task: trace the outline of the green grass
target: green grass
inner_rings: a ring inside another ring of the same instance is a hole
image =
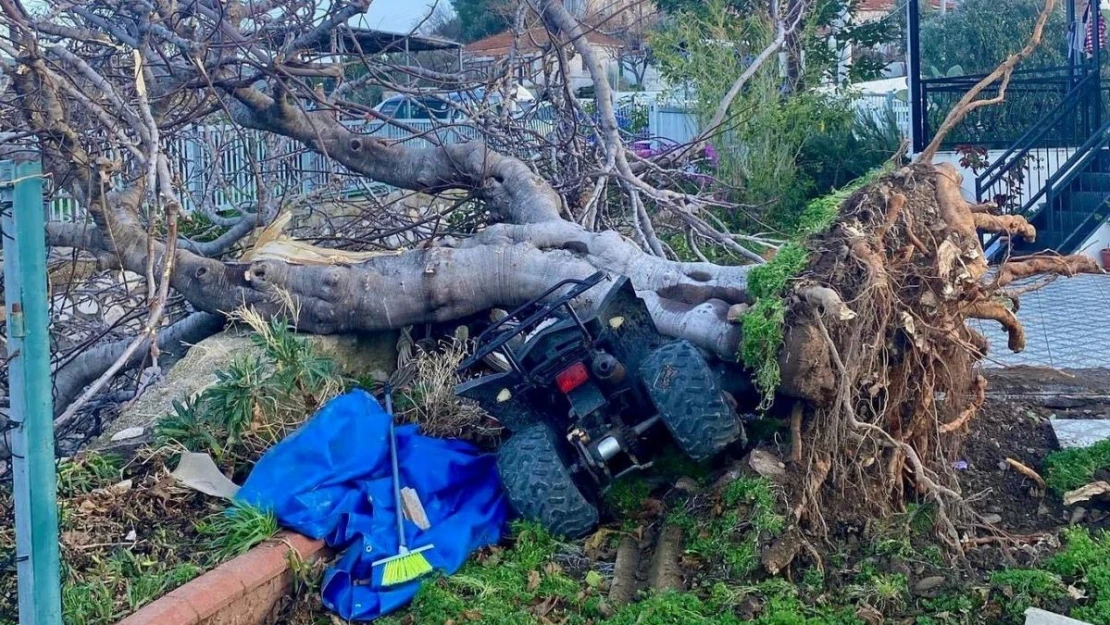
[[[86,452],[75,457],[59,461],[57,471],[58,497],[70,497],[88,493],[99,488],[103,488],[116,483],[121,479],[122,462],[119,457],[111,454],[104,454],[97,452]]]
[[[215,561],[220,562],[245,553],[254,546],[274,536],[280,530],[275,516],[270,512],[264,512],[247,504],[235,503],[225,511],[211,516],[198,523],[196,527],[199,534],[208,537],[212,557]]]
[[[1067,596],[1066,589],[1059,576],[1047,571],[1036,569],[1006,569],[993,573],[990,579],[992,587],[1001,592],[1002,596],[1001,602],[1006,613],[1013,618],[1018,618],[1031,606],[1059,600]]]
[[[670,522],[683,529],[686,539],[686,551],[707,562],[722,564],[729,578],[741,578],[755,571],[760,565],[760,541],[763,536],[777,536],[785,529],[785,520],[776,510],[774,493],[770,482],[762,478],[742,477],[726,486],[721,498],[719,515],[702,518],[696,517],[687,510],[679,510],[670,515]]]
[[[1101,470],[1110,468],[1110,439],[1085,448],[1065,449],[1050,453],[1044,460],[1044,466],[1046,470],[1045,480],[1050,488],[1060,494],[1079,488],[1093,481],[1096,473]]]
[[[157,560],[150,560],[124,549],[118,549],[91,569],[78,574],[70,572],[62,585],[62,602],[63,620],[66,625],[108,625],[200,575],[202,569],[194,563],[183,562],[170,565]]]

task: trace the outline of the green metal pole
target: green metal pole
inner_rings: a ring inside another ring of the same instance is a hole
[[[14,488],[15,493],[20,624],[25,625],[61,625],[60,565],[49,343],[49,315],[46,272],[45,221],[41,168],[37,162],[11,163],[0,164],[0,195],[7,206],[3,218],[6,310],[7,316]]]

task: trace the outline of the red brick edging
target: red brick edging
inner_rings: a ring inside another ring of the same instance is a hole
[[[289,551],[294,549],[303,560],[312,560],[322,555],[324,548],[322,541],[314,541],[296,533],[284,532],[276,537],[227,562],[160,598],[120,621],[116,625],[263,625],[274,622],[276,614],[293,581],[289,566]]]

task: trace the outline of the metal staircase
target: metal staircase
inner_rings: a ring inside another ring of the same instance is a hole
[[[1001,156],[976,177],[976,192],[979,203],[995,203],[1003,213],[1025,216],[1039,232],[1036,241],[1028,241],[1018,236],[1008,240],[997,235],[985,241],[985,247],[994,259],[1006,255],[1024,255],[1052,250],[1064,254],[1076,252],[1083,243],[1110,215],[1110,121],[1103,121],[1103,98],[1100,73],[1093,62],[1091,67],[1084,67],[1071,88],[1056,106],[1031,127]]]

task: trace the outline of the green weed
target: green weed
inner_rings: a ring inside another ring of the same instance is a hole
[[[848,587],[845,594],[849,598],[855,600],[862,600],[883,610],[902,606],[908,596],[908,588],[905,576],[901,574],[880,573],[863,576],[859,582]]]
[[[145,560],[128,550],[119,549],[101,561],[95,567],[80,574],[69,573],[62,587],[62,599],[63,619],[66,625],[109,625],[115,622],[123,615],[135,611],[171,590],[184,584],[198,576],[203,571],[195,563],[185,562],[169,565],[157,560]]]
[[[112,485],[120,479],[121,475],[122,462],[116,455],[93,452],[86,452],[75,457],[59,461],[57,471],[58,496],[63,498],[88,493],[96,489]]]
[[[252,311],[241,311],[236,315],[252,327],[251,341],[261,350],[259,354],[240,354],[224,369],[216,372],[217,381],[193,400],[174,401],[172,413],[161,417],[156,426],[156,434],[160,444],[176,444],[192,451],[208,451],[217,459],[232,464],[280,439],[290,428],[298,424],[321,403],[343,388],[345,382],[335,373],[332,361],[316,354],[310,342],[281,321],[266,321]],[[247,438],[254,440],[253,444],[245,445]]]
[[[1002,604],[1007,614],[1015,618],[1019,617],[1031,606],[1059,600],[1067,596],[1065,587],[1060,578],[1051,572],[1037,569],[1005,569],[994,573],[990,577],[991,584],[1003,594]]]
[[[236,502],[224,512],[213,515],[199,522],[196,527],[199,534],[208,537],[213,559],[218,562],[226,560],[244,553],[254,546],[274,536],[280,530],[277,521],[272,512],[264,512],[252,506]]]
[[[66,625],[101,625],[114,622],[115,618],[113,592],[102,580],[92,579],[87,582],[76,584],[64,584],[62,590],[62,603],[63,619]]]

